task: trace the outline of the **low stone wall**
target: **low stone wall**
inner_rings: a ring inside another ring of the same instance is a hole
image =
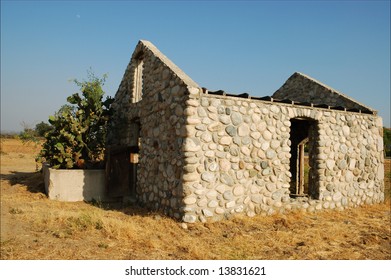
[[[55,200],[72,202],[79,201],[89,201],[93,200],[100,201],[105,201],[109,198],[106,197],[105,180],[105,170],[75,170],[53,169],[48,166],[49,165],[43,164],[43,172],[45,184],[45,189],[46,193],[50,199]]]

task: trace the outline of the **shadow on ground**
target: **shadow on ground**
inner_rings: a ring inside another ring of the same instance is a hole
[[[32,193],[41,193],[45,194],[45,190],[43,178],[41,172],[25,172],[11,171],[11,173],[9,174],[0,174],[0,179],[8,181],[8,183],[12,186],[17,185],[17,184],[26,186],[28,191]]]
[[[155,219],[159,219],[165,216],[164,214],[154,211],[149,210],[140,206],[137,202],[133,200],[124,202],[121,198],[117,200],[107,201],[98,201],[94,200],[90,201],[83,201],[90,205],[101,209],[121,212],[127,215],[135,216],[150,217],[154,217]],[[11,171],[11,174],[0,174],[0,179],[7,181],[12,186],[20,185],[22,186],[26,186],[28,191],[32,193],[43,193],[46,197],[45,187],[43,177],[41,172],[25,172]]]

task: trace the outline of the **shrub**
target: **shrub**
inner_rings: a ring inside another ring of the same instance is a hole
[[[90,70],[88,73],[88,80],[81,82],[75,79],[75,84],[80,87],[82,94],[76,93],[68,97],[67,100],[70,104],[63,105],[57,113],[53,116],[49,116],[49,122],[54,129],[48,131],[45,136],[46,140],[40,153],[37,159],[40,162],[46,161],[50,164],[52,168],[63,168],[67,169],[78,168],[85,169],[102,168],[104,165],[104,158],[105,142],[107,127],[107,123],[112,112],[111,106],[113,99],[108,97],[103,101],[104,92],[102,88],[106,79],[106,75],[101,78],[96,77]]]
[[[49,124],[44,122],[39,122],[41,123],[36,124],[35,129],[36,135],[40,137],[44,137],[46,133],[50,131],[52,128],[53,127]]]

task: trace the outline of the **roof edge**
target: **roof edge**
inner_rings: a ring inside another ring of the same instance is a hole
[[[137,49],[140,44],[141,44],[148,49],[158,58],[180,78],[187,86],[194,87],[200,87],[196,82],[192,80],[189,76],[174,63],[166,56],[153,44],[149,41],[145,40],[140,40],[136,48]]]
[[[313,83],[318,85],[333,95],[336,95],[341,98],[350,103],[353,103],[362,108],[374,112],[372,113],[377,114],[377,111],[370,107],[361,103],[354,99],[321,82],[303,73],[299,72],[294,72],[286,81],[273,95],[273,98],[276,94],[279,98],[282,98],[284,87],[290,82],[299,77],[303,78]]]

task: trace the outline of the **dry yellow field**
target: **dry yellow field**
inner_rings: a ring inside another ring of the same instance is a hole
[[[386,160],[386,186],[387,200],[385,204],[369,205],[343,211],[328,211],[312,214],[297,212],[281,215],[249,217],[237,217],[231,220],[205,224],[190,224],[187,228],[183,228],[181,223],[156,213],[151,213],[134,206],[111,208],[106,205],[94,205],[83,202],[71,203],[52,201],[45,196],[41,174],[37,172],[34,157],[40,148],[34,144],[25,144],[15,139],[3,139],[1,143],[1,259],[159,259],[304,259],[391,259],[390,204],[390,160]]]

